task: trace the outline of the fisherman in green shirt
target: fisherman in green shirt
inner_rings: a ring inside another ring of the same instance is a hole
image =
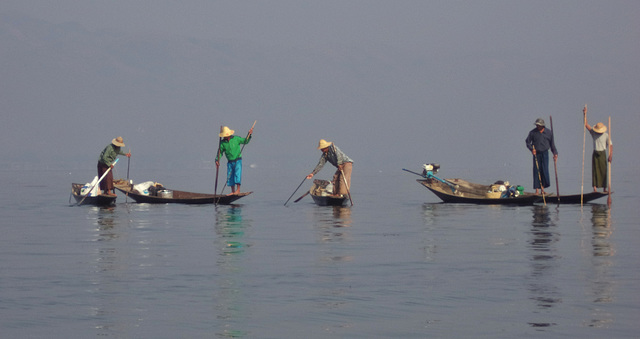
[[[104,148],[99,157],[97,168],[99,179],[109,168],[113,168],[114,162],[118,155],[123,155],[130,157],[132,153],[125,153],[121,150],[125,145],[122,137],[117,137],[112,140],[111,143]],[[113,171],[109,171],[105,177],[100,183],[100,187],[102,194],[115,196],[113,181]]]
[[[216,166],[219,167],[219,161],[222,155],[225,154],[228,161],[227,164],[227,184],[231,189],[231,194],[236,194],[240,193],[242,170],[242,149],[240,145],[250,143],[253,128],[250,129],[247,138],[232,135],[236,132],[230,129],[226,126],[223,126],[219,135],[220,138],[222,138],[217,156],[216,157]]]

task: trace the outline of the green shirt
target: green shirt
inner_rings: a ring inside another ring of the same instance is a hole
[[[127,154],[120,150],[120,147],[116,147],[115,145],[111,144],[109,144],[109,145],[105,147],[101,154],[100,153],[99,161],[107,166],[111,166],[115,160],[118,154],[119,155],[125,155]]]
[[[228,141],[223,139],[220,144],[219,154],[215,157],[218,162],[222,154],[226,155],[228,161],[234,161],[241,157],[241,149],[240,144],[248,144],[251,139],[251,135],[249,138],[245,138],[236,136],[231,136]]]

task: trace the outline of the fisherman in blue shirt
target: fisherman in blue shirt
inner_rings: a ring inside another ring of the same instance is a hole
[[[533,185],[535,189],[535,194],[539,194],[540,189],[543,193],[545,188],[550,186],[550,179],[548,167],[549,159],[548,154],[548,150],[551,149],[554,161],[557,161],[558,153],[554,141],[553,134],[551,130],[545,127],[545,123],[542,118],[538,118],[535,122],[536,128],[530,131],[526,139],[526,146],[532,153],[534,157],[533,166]]]

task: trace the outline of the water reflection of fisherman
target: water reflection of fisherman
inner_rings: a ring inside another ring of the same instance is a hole
[[[594,256],[611,256],[614,252],[608,239],[612,233],[610,215],[610,210],[607,205],[593,204],[592,207],[592,215],[591,219],[593,227],[593,235],[592,239],[593,253]]]
[[[96,333],[97,337],[108,337],[117,332],[116,328],[124,328],[132,321],[132,317],[121,317],[122,313],[129,310],[129,304],[125,305],[121,302],[123,298],[113,298],[113,296],[120,292],[123,270],[128,267],[130,258],[122,253],[122,242],[117,240],[122,236],[119,230],[120,221],[113,207],[108,208],[97,208],[95,235],[97,236],[95,243],[93,263],[94,268],[91,275],[93,300],[92,308],[94,316]]]
[[[243,252],[244,248],[244,244],[241,240],[244,235],[245,225],[243,221],[241,208],[236,206],[226,206],[220,209],[216,215],[217,222],[216,223],[216,231],[223,243],[221,250],[221,254],[225,255]]]
[[[587,320],[590,327],[602,327],[607,326],[613,322],[612,314],[608,312],[602,307],[596,304],[610,303],[614,300],[616,284],[611,271],[613,264],[610,257],[615,254],[615,250],[610,240],[610,236],[612,232],[610,210],[607,205],[596,204],[592,204],[592,215],[591,219],[593,228],[592,235],[592,271],[588,272],[587,281],[589,286],[588,295],[593,298],[595,305]]]
[[[346,228],[350,227],[352,222],[351,219],[351,209],[349,208],[338,206],[332,206],[332,209],[318,209],[314,210],[317,225],[322,234],[322,241],[331,241],[344,240],[348,235]]]
[[[245,228],[249,225],[247,221],[243,220],[242,208],[238,206],[216,206],[216,213],[215,230],[217,235],[215,243],[219,253],[219,259],[215,262],[221,274],[216,275],[215,292],[217,320],[223,323],[216,327],[223,329],[217,337],[232,338],[246,337],[248,333],[245,329],[247,322],[246,310],[244,306],[247,304],[245,292],[242,288],[242,259],[246,258],[244,250],[245,245],[243,241]]]
[[[351,225],[351,210],[352,209],[339,206],[333,206],[333,214],[335,222],[334,225],[336,227],[350,227]]]
[[[536,206],[533,207],[533,216],[531,232],[532,236],[529,247],[532,251],[532,271],[530,277],[529,289],[533,294],[532,300],[535,300],[538,307],[545,308],[552,307],[561,300],[557,293],[558,288],[552,283],[554,280],[552,276],[556,258],[555,248],[551,245],[557,241],[557,234],[549,228],[554,225],[550,217],[548,208],[545,206]],[[541,322],[529,323],[536,327],[546,327],[551,325],[551,323]]]

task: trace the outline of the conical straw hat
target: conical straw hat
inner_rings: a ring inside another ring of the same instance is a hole
[[[221,127],[219,137],[227,137],[232,135],[236,132],[235,131],[230,129],[226,126],[222,126],[224,127]]]
[[[119,147],[125,147],[125,145],[122,137],[116,137],[118,138],[114,138],[111,143],[116,146]]]
[[[318,149],[323,149],[328,147],[332,145],[332,142],[329,142],[323,139],[322,138],[319,142]]]
[[[607,127],[601,122],[598,122],[593,128],[593,130],[597,133],[603,133],[607,131]]]

